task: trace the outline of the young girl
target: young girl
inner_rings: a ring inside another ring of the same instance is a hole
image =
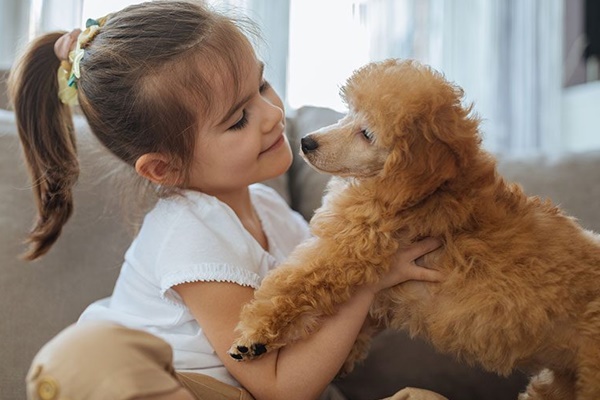
[[[233,341],[240,308],[250,300],[263,277],[285,259],[295,246],[310,235],[306,224],[274,191],[257,183],[283,174],[291,164],[291,151],[284,132],[285,120],[282,101],[263,78],[263,67],[247,38],[233,21],[193,2],[171,1],[135,5],[97,21],[89,20],[87,30],[43,35],[31,44],[11,75],[11,93],[22,141],[34,185],[39,218],[29,238],[31,247],[27,257],[34,260],[47,252],[58,237],[72,210],[72,188],[77,179],[78,165],[70,105],[79,103],[95,135],[108,149],[155,186],[162,198],[146,216],[140,231],[128,250],[112,296],[89,306],[77,324],[66,329],[44,347],[35,358],[26,381],[30,399],[226,399],[317,399],[340,369],[360,329],[376,292],[411,279],[438,281],[437,272],[416,266],[414,260],[439,246],[437,240],[425,240],[399,252],[392,270],[375,285],[356,288],[354,296],[311,337],[249,363],[237,363],[226,352]]]

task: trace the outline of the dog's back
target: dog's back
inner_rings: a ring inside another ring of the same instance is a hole
[[[496,175],[494,190],[470,191],[471,205],[462,205],[470,210],[462,228],[454,226],[442,235],[445,241],[444,250],[437,253],[429,263],[448,273],[446,281],[438,285],[416,282],[404,284],[383,294],[373,308],[373,313],[386,321],[392,327],[409,330],[412,334],[425,336],[439,350],[482,365],[489,370],[506,375],[517,366],[536,372],[542,368],[549,368],[560,374],[575,376],[581,374],[582,364],[600,366],[600,333],[600,236],[581,228],[577,222],[548,201],[525,196],[518,185],[507,184]],[[427,232],[427,214],[418,212],[421,229]],[[431,223],[440,226],[438,214]],[[425,210],[434,206],[421,204]]]

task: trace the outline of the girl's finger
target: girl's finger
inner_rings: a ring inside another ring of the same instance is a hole
[[[402,252],[402,258],[405,258],[411,261],[413,261],[422,256],[440,247],[441,247],[442,243],[439,239],[430,237],[428,237],[412,244],[409,248]]]
[[[412,265],[408,268],[411,268],[410,275],[413,276],[413,280],[425,281],[434,282],[439,282],[444,280],[444,274],[439,271],[432,269],[421,267],[414,265]]]

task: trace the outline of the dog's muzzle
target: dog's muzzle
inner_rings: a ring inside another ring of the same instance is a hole
[[[301,148],[303,153],[306,154],[317,149],[319,146],[317,141],[313,139],[309,136],[306,136],[301,139]]]

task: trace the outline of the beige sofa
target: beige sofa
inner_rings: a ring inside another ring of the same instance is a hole
[[[34,214],[31,192],[17,137],[12,113],[0,109],[0,294],[2,302],[0,321],[0,400],[19,400],[24,398],[24,377],[30,361],[37,350],[61,329],[75,321],[80,313],[90,302],[110,294],[120,266],[122,255],[131,238],[131,230],[123,216],[118,187],[108,174],[115,162],[91,138],[83,121],[76,120],[82,167],[81,177],[76,190],[74,215],[57,244],[47,256],[34,263],[23,262],[17,257],[24,249],[22,241],[31,225]],[[456,362],[450,357],[437,354],[424,342],[411,340],[401,333],[385,331],[375,342],[369,359],[350,376],[335,383],[348,399],[378,399],[406,386],[422,387],[437,391],[454,400],[494,400],[515,399],[525,380],[519,373],[505,379]],[[550,197],[579,219],[586,228],[600,230],[600,152],[590,152],[552,160],[541,158],[505,161],[500,166],[506,176],[522,183],[528,192]],[[319,204],[327,176],[316,174],[300,160],[296,160],[286,178],[271,183],[299,210],[308,218]],[[328,109],[302,108],[288,123],[288,132],[293,146],[297,150],[299,137],[312,130],[335,121],[340,115]]]

